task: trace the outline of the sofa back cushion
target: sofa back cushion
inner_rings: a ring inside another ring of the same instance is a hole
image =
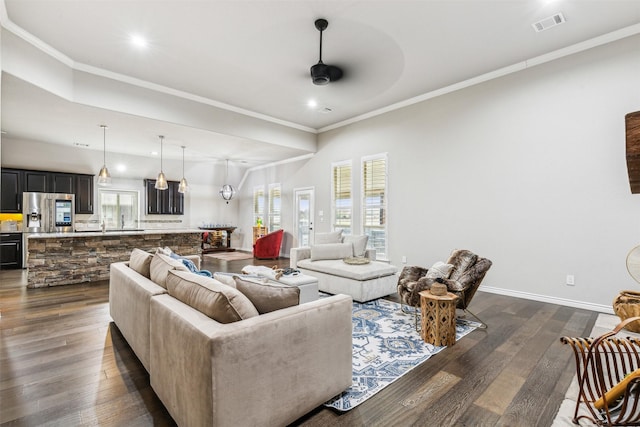
[[[257,316],[259,313],[249,299],[239,291],[212,278],[191,273],[173,270],[168,272],[167,279],[167,287],[170,295],[220,323],[229,323]]]
[[[250,280],[236,276],[235,277],[236,288],[246,296],[254,305],[260,314],[266,313],[288,307],[298,305],[300,297],[300,289],[296,286],[291,286],[283,285],[273,282],[266,283]]]
[[[134,248],[131,254],[129,262],[129,267],[138,273],[142,275],[148,279],[150,279],[150,267],[153,255],[138,248]]]
[[[341,243],[342,239],[342,230],[332,232],[324,233],[316,233],[314,239],[315,244]]]
[[[353,243],[329,243],[327,244],[319,244],[311,246],[311,261],[322,260],[342,259],[353,256]]]
[[[343,237],[343,243],[351,243],[353,246],[353,256],[358,257],[364,257],[366,252],[366,248],[368,240],[368,235],[348,235]]]
[[[172,270],[187,271],[188,273],[188,269],[181,261],[173,259],[160,253],[156,253],[152,258],[150,265],[150,279],[163,288],[167,289],[166,281],[168,272]]]

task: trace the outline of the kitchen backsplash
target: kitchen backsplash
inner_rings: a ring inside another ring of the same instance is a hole
[[[149,220],[138,220],[134,221],[133,228],[144,229],[156,229],[179,228],[189,228],[182,219],[151,219]],[[96,230],[101,228],[100,220],[95,218],[89,218],[87,219],[77,219],[75,222],[75,231]]]
[[[0,232],[22,232],[22,223],[23,215],[14,213],[0,213]]]

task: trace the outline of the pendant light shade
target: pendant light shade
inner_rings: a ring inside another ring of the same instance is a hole
[[[188,190],[188,184],[186,179],[184,176],[184,151],[186,147],[185,146],[181,146],[182,150],[182,178],[179,183],[178,190],[179,193],[186,193]]]
[[[98,186],[109,186],[111,183],[111,176],[106,166],[106,133],[107,125],[99,125],[103,130],[103,165],[99,172],[98,177]]]
[[[228,184],[223,185],[223,186],[219,192],[220,196],[226,201],[227,205],[229,202],[234,196],[236,192],[232,185]],[[228,160],[227,158],[226,163],[225,181],[227,181],[228,177]]]
[[[168,189],[168,183],[162,169],[163,153],[163,142],[164,136],[160,135],[159,138],[160,138],[161,146],[161,165],[160,172],[158,175],[157,180],[156,178],[155,188],[159,190],[164,190]]]

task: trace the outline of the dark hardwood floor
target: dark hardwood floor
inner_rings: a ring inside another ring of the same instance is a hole
[[[294,423],[303,426],[550,426],[575,372],[572,351],[559,342],[561,335],[584,336],[590,332],[598,313],[550,304],[478,292],[471,307],[490,327],[486,330],[477,330],[416,368],[350,412],[340,413],[321,406]],[[169,426],[175,424],[149,385],[149,376],[111,320],[108,310],[108,286],[106,282],[39,289],[25,289],[26,273],[21,270],[2,270],[0,277],[0,425],[34,426],[38,425]],[[203,268],[213,271],[238,272],[252,260],[227,262],[205,258]],[[277,261],[262,261],[258,264],[288,266],[288,259]]]

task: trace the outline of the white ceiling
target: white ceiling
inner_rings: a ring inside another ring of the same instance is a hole
[[[495,1],[473,0],[420,1],[376,0],[353,1],[145,0],[4,0],[3,27],[14,33],[24,32],[49,46],[78,69],[113,73],[159,86],[160,90],[173,90],[246,111],[251,115],[266,115],[277,123],[312,132],[321,131],[354,118],[517,64],[606,35],[624,29],[628,33],[640,33],[640,0],[509,0]],[[98,117],[103,121],[106,113],[61,99],[12,76],[2,76],[2,127],[8,137],[63,143],[91,141],[91,149],[103,149]],[[194,147],[190,155],[197,158],[207,151],[204,146],[215,139],[225,148],[215,158],[247,158],[253,165],[302,155],[305,151],[227,135],[222,132],[199,129],[178,122],[168,123],[109,111],[109,150],[135,154],[146,153],[157,141],[157,134],[166,134],[169,144]],[[308,68],[317,62],[319,35],[313,24],[320,16],[330,21],[323,40],[323,62],[343,67],[345,78],[326,86],[313,86]],[[531,24],[559,12],[564,13],[566,23],[537,34]],[[136,48],[130,44],[131,34],[138,34],[149,40],[147,49]],[[46,127],[32,121],[33,115],[47,117]],[[308,108],[307,101],[316,99],[318,107]],[[167,155],[181,156],[180,148]]]

